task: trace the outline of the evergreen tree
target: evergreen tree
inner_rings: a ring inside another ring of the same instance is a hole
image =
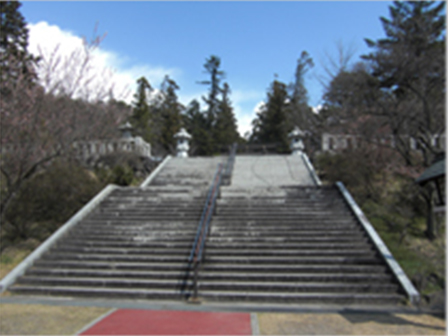
[[[160,109],[160,113],[162,120],[161,135],[160,142],[164,149],[169,152],[173,152],[175,150],[176,142],[173,136],[180,130],[182,123],[182,118],[181,113],[184,107],[178,102],[178,98],[176,92],[179,88],[175,81],[166,76],[161,86],[161,91],[163,96],[163,100]]]
[[[218,105],[215,128],[214,131],[215,136],[214,137],[217,144],[222,148],[226,148],[239,140],[239,134],[237,130],[237,123],[229,97],[230,92],[230,88],[228,84],[224,83],[222,91],[222,98]]]
[[[254,127],[251,142],[260,143],[277,143],[279,146],[279,151],[286,152],[289,150],[288,138],[288,134],[292,129],[292,125],[288,123],[287,117],[288,103],[287,104],[288,99],[287,88],[285,84],[276,80],[274,80],[267,95],[267,101],[262,111],[258,113],[257,118],[253,123]]]
[[[199,101],[193,100],[188,106],[185,113],[183,117],[183,123],[188,133],[192,135],[191,144],[191,152],[195,155],[203,156],[206,155],[212,155],[214,150],[213,145],[213,140],[211,134],[207,130],[207,119],[205,115],[201,113]]]
[[[408,164],[412,164],[409,154],[409,141],[401,141],[400,137],[404,135],[414,137],[418,142],[424,158],[424,164],[429,165],[439,149],[433,146],[432,136],[445,133],[445,23],[444,2],[418,1],[396,1],[389,7],[390,19],[380,17],[386,37],[375,42],[371,40],[366,39],[367,44],[374,50],[363,58],[368,60],[372,70],[372,74],[379,82],[379,86],[384,94],[384,98],[381,102],[380,113],[388,119],[388,123],[397,141],[397,147]]]
[[[21,3],[17,1],[2,1],[0,4],[0,66],[1,82],[15,80],[20,76],[26,76],[31,84],[36,78],[34,67],[38,59],[29,53],[27,49],[28,45],[28,30],[23,16],[19,11]]]
[[[130,119],[131,123],[134,128],[136,133],[142,137],[146,142],[152,143],[154,139],[150,128],[151,114],[150,107],[148,101],[148,94],[152,92],[153,90],[151,86],[145,77],[142,77],[137,80],[137,91],[134,95],[133,109],[133,113]]]
[[[308,94],[304,83],[305,75],[314,64],[306,51],[303,51],[300,58],[298,59],[297,64],[294,83],[290,87],[290,91],[291,101],[288,115],[288,119],[290,123],[301,128],[301,129],[310,131],[313,126],[313,114],[311,109],[308,104]]]
[[[224,72],[219,70],[220,64],[220,58],[213,55],[208,59],[204,65],[205,71],[210,77],[210,80],[202,81],[199,84],[210,85],[208,97],[203,97],[203,99],[208,106],[207,111],[207,120],[208,128],[211,129],[214,127],[217,110],[219,103],[218,97],[221,91],[220,82],[224,78],[225,74]]]

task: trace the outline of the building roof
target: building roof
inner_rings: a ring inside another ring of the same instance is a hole
[[[429,181],[445,175],[445,159],[443,159],[436,162],[424,171],[415,181],[419,184],[423,184]]]

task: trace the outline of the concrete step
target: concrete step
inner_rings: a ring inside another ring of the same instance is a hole
[[[150,262],[120,261],[111,263],[107,260],[68,260],[44,259],[40,259],[35,265],[42,268],[48,267],[49,268],[61,268],[84,269],[86,268],[94,270],[100,269],[119,270],[138,270],[161,271],[185,271],[189,266],[185,261],[179,262]]]
[[[238,235],[245,233],[251,233],[255,231],[262,232],[279,232],[312,231],[318,231],[323,230],[327,231],[329,230],[333,231],[342,230],[353,230],[357,232],[361,232],[361,228],[353,223],[349,224],[327,224],[327,225],[319,223],[313,224],[287,224],[281,223],[275,224],[255,225],[257,224],[235,225],[212,225],[215,223],[213,221],[211,227],[211,232],[222,233],[228,233]]]
[[[254,268],[252,272],[245,269],[236,269],[230,270],[214,268],[207,268],[198,274],[198,279],[205,281],[212,281],[216,280],[227,281],[238,281],[242,282],[265,281],[270,282],[274,281],[289,282],[326,282],[349,283],[377,283],[392,280],[392,276],[386,272],[385,268],[372,266],[347,267],[333,267],[329,266],[311,267],[297,266],[291,270],[285,271],[274,269],[275,272],[267,272],[260,268]],[[27,275],[33,276],[37,275],[47,277],[72,277],[117,278],[122,277],[126,278],[157,279],[183,279],[186,273],[187,268],[183,268],[176,270],[165,269],[159,270],[110,269],[68,268],[48,268],[35,266],[28,271]],[[378,272],[372,274],[371,271]]]
[[[184,281],[180,279],[137,279],[115,278],[102,278],[64,277],[59,277],[55,276],[51,277],[33,276],[25,276],[27,277],[22,277],[16,282],[20,285],[51,286],[56,286],[60,287],[65,286],[88,287],[115,287],[136,289],[140,288],[151,289],[179,289],[183,286]]]
[[[210,236],[207,239],[207,246],[214,243],[233,243],[238,244],[242,243],[246,244],[249,243],[253,244],[264,243],[278,244],[293,243],[302,243],[325,242],[349,242],[354,240],[358,241],[362,240],[367,241],[366,235],[347,233],[344,235],[323,235],[317,236],[313,234],[306,236],[302,234],[302,235],[295,237],[287,236],[289,237],[248,237],[244,236],[236,237]]]
[[[67,235],[67,239],[72,240],[84,240],[92,242],[92,241],[107,242],[134,242],[138,243],[151,242],[161,242],[168,243],[181,242],[186,243],[184,242],[192,243],[194,240],[194,235],[190,236],[185,235],[183,236],[166,236],[162,239],[158,236],[145,236],[141,235],[137,236],[127,236],[125,237],[117,235],[98,235],[94,236],[90,235],[83,235],[81,232],[79,233],[74,232]]]
[[[371,265],[380,264],[383,262],[373,254],[368,253],[357,256],[342,255],[322,256],[324,255],[315,256],[287,257],[284,256],[280,257],[269,257],[265,256],[261,257],[238,257],[234,256],[230,257],[208,256],[206,251],[206,255],[204,263],[212,264],[213,263],[238,264],[265,264],[276,264],[280,265],[293,264],[357,264]]]
[[[57,253],[59,254],[47,253],[43,259],[48,260],[63,260],[67,261],[71,260],[74,261],[78,260],[91,261],[105,261],[113,263],[114,262],[139,262],[162,263],[183,263],[187,262],[188,256],[186,253],[184,256],[171,256],[163,255],[159,256],[143,255],[131,255],[109,254],[93,254],[71,253]]]
[[[366,294],[356,293],[291,293],[287,292],[279,293],[253,293],[245,291],[234,291],[230,292],[222,291],[210,291],[204,290],[200,292],[200,297],[205,301],[223,301],[246,302],[295,303],[293,304],[326,304],[349,305],[356,305],[360,304],[365,305],[396,305],[403,301],[403,296],[398,294],[380,294],[370,293]]]
[[[57,247],[51,250],[51,252],[60,253],[67,253],[108,254],[138,255],[161,255],[180,256],[189,255],[191,247],[189,248],[169,248],[165,247],[161,248],[141,248],[137,247],[131,248],[124,248],[90,247],[86,247],[80,246],[74,247],[63,245],[64,246]]]
[[[189,249],[192,247],[192,243],[180,242],[161,242],[157,241],[151,242],[140,242],[136,241],[132,242],[117,242],[111,241],[107,242],[97,241],[89,241],[79,239],[75,240],[69,240],[59,244],[56,246],[77,247],[83,247],[106,248],[131,248],[154,249]]]
[[[308,292],[315,293],[396,293],[399,287],[393,284],[363,283],[335,283],[331,282],[319,283],[295,282],[284,283],[272,282],[249,282],[207,281],[201,280],[198,284],[199,290],[204,291],[210,290],[227,291],[243,291],[269,293],[285,292],[290,293]],[[60,287],[65,286],[88,287],[128,288],[137,289],[141,288],[148,289],[173,289],[190,288],[193,286],[191,281],[164,279],[142,279],[112,278],[58,277],[27,276],[19,279],[17,285],[52,286],[56,286]]]
[[[231,232],[224,232],[226,231],[216,232],[212,231],[210,234],[210,237],[232,237],[236,239],[240,239],[244,237],[252,238],[261,237],[268,237],[272,238],[277,237],[285,239],[291,239],[289,238],[285,238],[285,234],[289,237],[294,236],[286,231],[273,232],[253,231],[249,231],[238,232],[238,234],[234,234]],[[354,231],[347,234],[345,230],[337,230],[334,229],[330,230],[295,230],[300,231],[296,235],[312,237],[321,236],[342,236],[347,235],[354,239],[362,235],[362,231]]]
[[[137,235],[146,236],[178,236],[193,235],[197,233],[193,228],[185,227],[184,228],[180,227],[173,230],[161,228],[141,228],[131,227],[127,229],[113,228],[109,228],[106,230],[93,227],[94,228],[86,228],[82,230],[73,231],[86,236],[103,235],[106,231],[108,236],[116,235],[123,236],[133,236]]]
[[[118,298],[141,299],[154,299],[181,300],[188,296],[190,292],[184,292],[177,289],[133,289],[94,287],[77,287],[73,286],[69,287],[57,286],[38,286],[23,285],[19,286],[14,286],[9,289],[11,292],[19,294],[38,295],[53,295],[71,297],[97,297]]]
[[[209,249],[207,246],[207,256],[210,257],[220,256],[224,257],[226,256],[230,257],[235,256],[245,256],[249,257],[258,256],[262,257],[265,256],[274,257],[278,257],[283,256],[288,257],[315,256],[336,255],[339,256],[358,256],[375,255],[376,251],[369,247],[354,249],[328,249],[324,250],[318,249],[302,249],[274,250],[276,249],[268,250],[258,250],[236,249],[235,250]]]

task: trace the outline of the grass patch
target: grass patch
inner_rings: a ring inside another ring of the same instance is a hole
[[[415,218],[406,228],[402,223],[392,226],[383,217],[379,217],[374,214],[382,205],[371,202],[364,206],[364,210],[375,229],[389,249],[408,277],[422,294],[426,295],[446,289],[445,288],[445,236],[441,234],[438,239],[431,241],[426,238],[423,233],[425,225],[424,218]],[[398,214],[394,214],[388,218],[394,218],[394,223],[407,222],[402,218]]]
[[[39,242],[35,240],[29,239],[28,241],[18,244],[14,246],[11,246],[5,249],[0,256],[0,279],[2,279],[11,271],[23,260],[39,245]]]
[[[53,306],[41,305],[2,304],[0,306],[0,330],[2,335],[73,335],[86,325],[110,310],[110,308],[82,307]]]

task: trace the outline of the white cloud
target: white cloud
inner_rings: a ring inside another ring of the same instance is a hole
[[[316,114],[320,114],[319,113],[322,109],[323,106],[322,105],[318,105],[314,107],[312,107],[312,111]]]
[[[132,93],[135,92],[137,79],[142,76],[146,77],[153,87],[157,87],[161,82],[166,74],[172,77],[178,76],[182,73],[179,69],[165,68],[161,66],[144,65],[136,65],[129,67],[125,66],[125,57],[114,52],[105,50],[100,47],[93,51],[92,56],[91,67],[88,72],[88,76],[93,78],[92,82],[88,83],[91,88],[100,86],[104,88],[104,82],[108,82],[113,85],[113,93],[116,98],[123,99],[129,103],[132,99]],[[28,25],[29,33],[29,51],[34,54],[39,55],[49,62],[54,52],[61,58],[61,62],[50,72],[53,79],[62,80],[67,80],[68,67],[71,71],[72,76],[74,68],[78,74],[81,68],[75,66],[74,62],[68,60],[77,50],[79,58],[85,56],[83,39],[71,32],[63,30],[55,25],[51,25],[44,21],[36,23]],[[47,83],[47,89],[50,83],[43,78],[40,79]],[[58,77],[62,73],[64,78]],[[65,66],[70,63],[70,67]],[[53,66],[55,60],[53,57]]]

